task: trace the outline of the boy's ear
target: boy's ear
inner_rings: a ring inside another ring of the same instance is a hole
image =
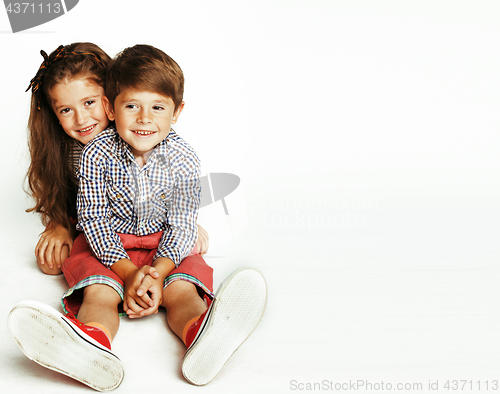
[[[175,111],[173,115],[172,122],[172,124],[175,124],[177,121],[184,107],[185,102],[184,104],[183,100],[181,103]]]
[[[109,100],[106,96],[103,96],[102,101],[103,101],[103,105],[107,116],[110,121],[114,121],[115,120],[114,115],[114,110]]]

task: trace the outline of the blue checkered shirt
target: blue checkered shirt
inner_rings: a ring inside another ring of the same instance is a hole
[[[78,217],[77,229],[84,232],[91,249],[99,260],[108,267],[123,258],[129,258],[117,233],[133,234],[142,236],[164,231],[155,258],[168,257],[178,266],[184,257],[188,255],[194,246],[197,238],[197,217],[201,195],[199,159],[193,149],[172,130],[164,141],[158,144],[142,168],[137,164],[128,144],[121,139],[115,129],[111,128],[100,134],[84,148],[80,159],[79,176],[79,189],[77,201]]]

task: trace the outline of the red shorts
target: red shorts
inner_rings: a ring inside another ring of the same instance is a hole
[[[123,300],[124,290],[124,283],[113,271],[105,266],[95,257],[82,233],[75,239],[70,256],[63,263],[62,270],[70,288],[63,296],[62,301],[63,310],[67,313],[77,314],[83,299],[83,288],[95,284],[104,284],[114,288]],[[170,273],[165,280],[164,287],[177,280],[184,280],[195,284],[201,297],[207,294],[210,298],[214,298],[213,289],[213,270],[199,254],[192,253],[180,262],[182,263]],[[139,268],[146,265],[151,266],[163,232],[159,232],[151,235],[141,237],[130,234],[118,234],[131,261]]]

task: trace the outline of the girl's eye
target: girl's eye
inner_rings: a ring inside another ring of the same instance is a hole
[[[70,110],[69,108],[65,108],[61,110],[60,111],[61,114],[65,114],[69,112]]]
[[[97,101],[93,100],[89,100],[85,102],[85,106],[88,106],[93,104]]]

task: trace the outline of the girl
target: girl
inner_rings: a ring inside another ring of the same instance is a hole
[[[27,175],[29,194],[35,199],[35,206],[26,211],[41,213],[43,223],[46,227],[35,248],[38,266],[45,274],[60,275],[62,262],[67,258],[71,250],[76,233],[76,196],[78,185],[76,172],[81,151],[91,139],[108,127],[109,123],[102,102],[106,70],[111,59],[101,48],[91,43],[76,43],[59,47],[48,56],[45,52],[41,51],[44,60],[27,90],[32,89],[31,107],[28,125],[29,131],[29,147],[31,162]],[[198,239],[195,249],[202,254],[208,249],[208,233],[198,225]]]

